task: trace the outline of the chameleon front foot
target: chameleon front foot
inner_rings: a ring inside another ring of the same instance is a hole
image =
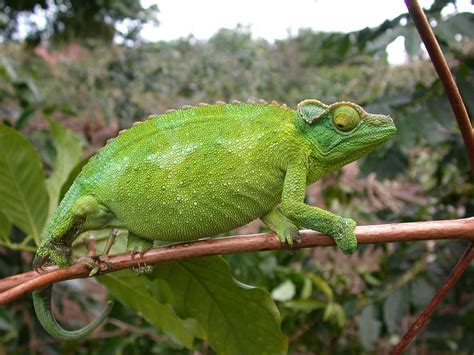
[[[330,234],[334,239],[339,249],[345,254],[352,254],[356,250],[357,246],[357,239],[354,233],[354,230],[356,226],[356,222],[354,220],[347,218],[343,218],[341,217],[339,225]]]

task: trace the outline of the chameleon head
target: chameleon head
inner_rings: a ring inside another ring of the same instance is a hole
[[[335,167],[341,166],[358,159],[372,150],[395,134],[397,130],[390,116],[378,114],[369,114],[359,106],[350,102],[339,102],[327,105],[317,100],[310,99],[302,102],[297,106],[298,116],[298,125],[306,139],[311,143],[313,153],[319,161],[323,161]]]

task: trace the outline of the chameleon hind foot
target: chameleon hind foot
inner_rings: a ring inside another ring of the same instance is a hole
[[[132,259],[134,259],[137,254],[142,258],[146,251],[147,251],[153,247],[153,241],[139,237],[129,232],[127,243],[127,250],[132,253]],[[138,266],[133,268],[136,276],[138,276],[149,273],[153,271],[153,266],[145,264],[141,265],[139,262]]]
[[[43,265],[53,264],[57,265],[61,268],[71,265],[72,251],[70,246],[58,244],[51,242],[47,242],[38,249],[33,261],[32,265],[33,269],[38,270],[43,270]]]
[[[45,270],[43,266],[47,263],[48,259],[48,257],[47,256],[43,256],[41,257],[37,255],[35,255],[35,256],[32,263],[32,267],[34,271],[40,274],[44,272]]]
[[[137,267],[133,267],[133,269],[135,276],[140,276],[145,274],[149,274],[154,271],[154,266],[152,265],[148,265],[145,263],[142,265],[139,263]]]

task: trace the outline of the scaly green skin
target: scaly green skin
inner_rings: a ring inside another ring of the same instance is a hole
[[[389,116],[371,115],[355,104],[343,102],[327,106],[316,100],[306,100],[299,104],[297,111],[274,103],[270,104],[240,103],[207,105],[183,109],[156,116],[126,131],[111,141],[86,165],[65,196],[50,222],[35,258],[33,267],[38,268],[48,261],[63,267],[70,265],[71,243],[82,232],[93,229],[118,228],[129,230],[130,237],[129,247],[140,253],[152,246],[152,240],[171,241],[187,241],[218,234],[245,224],[258,217],[285,242],[299,241],[298,227],[310,228],[332,236],[341,250],[346,253],[352,253],[357,244],[354,234],[355,222],[304,203],[305,187],[319,179],[323,175],[359,158],[393,135],[397,131]],[[41,323],[50,334],[60,339],[76,339],[87,335],[97,327],[97,322],[74,332],[63,330],[52,317],[50,310],[50,289],[44,289],[33,293],[35,308]],[[100,319],[105,319],[109,309],[101,314]]]

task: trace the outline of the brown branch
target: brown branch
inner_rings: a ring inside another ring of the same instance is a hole
[[[405,0],[406,5],[425,46],[429,54],[433,64],[443,85],[461,132],[472,173],[474,174],[474,131],[465,106],[455,81],[425,14],[417,0]],[[438,291],[430,303],[420,315],[406,334],[393,350],[392,354],[399,354],[409,345],[412,340],[427,322],[434,311],[441,302],[449,290],[454,286],[473,258],[474,256],[474,242],[472,242],[462,257],[452,270],[447,280]]]
[[[280,242],[278,238],[272,233],[247,235],[200,240],[193,242],[177,244],[151,249],[142,256],[125,253],[97,258],[96,259],[88,257],[82,258],[68,268],[60,269],[53,267],[48,268],[41,274],[33,271],[5,278],[0,281],[0,305],[6,304],[34,290],[57,282],[71,279],[88,277],[91,269],[90,264],[96,262],[100,267],[98,274],[104,274],[128,268],[198,257],[225,254],[270,250],[294,249],[329,246],[335,246],[334,239],[313,231],[305,230],[301,231],[302,242],[291,247]],[[438,221],[404,223],[362,226],[356,227],[355,233],[360,244],[370,244],[429,240],[439,240],[454,239],[474,241],[474,217],[465,219]]]
[[[467,268],[474,257],[474,243],[471,242],[470,245],[451,272],[447,280],[437,292],[429,304],[418,317],[414,324],[413,324],[405,335],[393,350],[392,354],[400,354],[416,335],[425,325],[428,321],[440,302],[442,301],[446,294],[459,279],[463,273]]]

